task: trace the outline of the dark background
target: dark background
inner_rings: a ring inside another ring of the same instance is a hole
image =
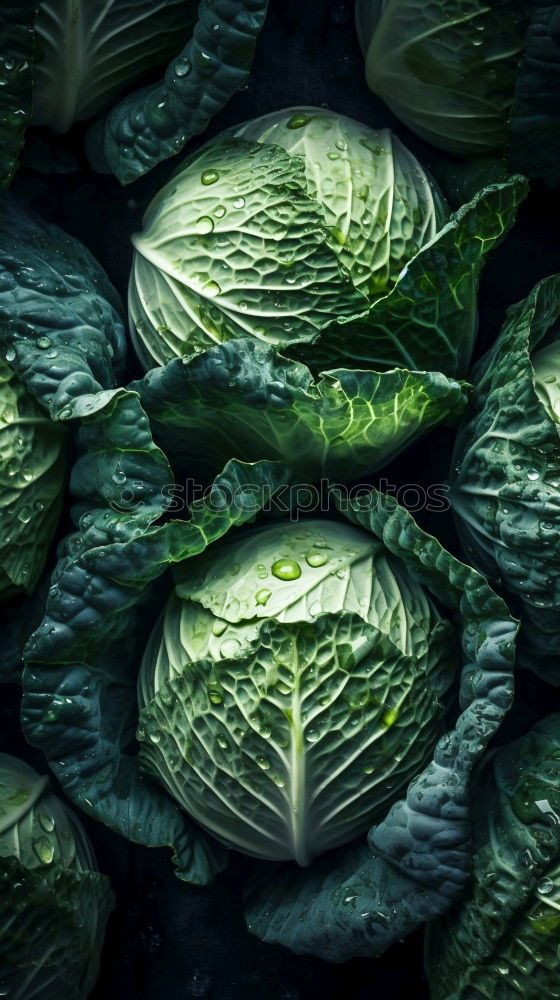
[[[423,1000],[429,995],[422,967],[422,934],[417,933],[375,960],[355,960],[335,967],[316,959],[296,957],[283,948],[264,945],[245,931],[240,901],[245,861],[235,857],[230,870],[210,889],[190,888],[175,878],[169,852],[133,846],[98,824],[86,821],[101,870],[109,876],[118,901],[109,923],[100,978],[92,1000],[189,1000],[193,997],[211,997],[215,1000],[363,1000],[379,996],[386,1000]],[[354,32],[352,0],[271,0],[269,16],[259,42],[249,83],[212,124],[205,138],[230,125],[279,108],[305,104],[328,107],[376,127],[392,126],[424,163],[434,162],[434,152],[412,136],[368,91],[363,76],[363,61]],[[55,142],[45,136],[30,143],[26,157],[28,166],[17,176],[14,193],[35,210],[82,240],[100,261],[125,299],[131,253],[130,234],[140,228],[143,209],[174,168],[173,161],[164,163],[145,178],[124,189],[113,179],[91,173],[81,159],[81,129]],[[515,229],[488,262],[481,282],[479,353],[491,342],[500,328],[506,306],[526,295],[538,279],[560,270],[559,196],[537,185],[520,211]],[[431,484],[446,480],[453,434],[445,428],[436,430],[382,473],[389,482]],[[501,742],[525,730],[539,714],[558,708],[558,696],[528,675],[518,675],[517,707],[500,736]],[[24,745],[18,724],[19,689],[8,686],[0,691],[0,749],[25,757],[40,770],[45,770],[41,756]],[[449,514],[416,515],[419,521],[454,551],[459,551]],[[45,153],[44,141],[54,153],[53,167],[70,171],[43,174],[36,169]],[[131,365],[128,375],[141,374]]]

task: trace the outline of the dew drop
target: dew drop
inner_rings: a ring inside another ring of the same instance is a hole
[[[261,606],[265,606],[271,596],[271,591],[266,588],[261,588],[255,595],[255,603]]]
[[[239,652],[241,648],[241,643],[236,639],[232,638],[224,641],[220,648],[220,653],[223,658],[228,658],[235,657]]]
[[[48,833],[52,833],[55,827],[55,822],[51,815],[45,812],[39,812],[39,822],[44,831]]]
[[[220,175],[218,171],[213,169],[207,169],[202,172],[201,176],[201,180],[202,184],[207,186],[213,184],[218,181]]]
[[[54,855],[54,846],[46,837],[40,837],[33,841],[33,848],[37,857],[42,864],[49,864],[53,861]]]
[[[214,228],[214,223],[212,219],[208,216],[203,216],[197,219],[196,226],[197,232],[204,235],[208,234],[212,232]]]
[[[301,567],[297,561],[289,559],[279,559],[272,564],[271,571],[274,576],[279,579],[285,581],[289,581],[297,579],[301,576]]]
[[[326,564],[327,560],[327,556],[322,552],[308,552],[305,556],[306,561],[309,566],[315,568],[320,567]]]
[[[183,78],[188,75],[191,71],[191,65],[188,60],[183,58],[178,58],[175,64],[175,73],[177,77]]]
[[[18,519],[21,523],[26,524],[31,520],[32,512],[30,508],[26,506],[21,508],[18,514]]]
[[[287,123],[287,128],[292,129],[298,129],[305,126],[311,120],[311,116],[304,114],[299,113],[292,116]]]
[[[387,708],[384,712],[382,716],[381,720],[384,725],[388,727],[392,726],[397,720],[399,715],[399,710],[396,708]]]

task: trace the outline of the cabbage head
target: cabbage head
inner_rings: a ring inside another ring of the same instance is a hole
[[[141,232],[133,236],[134,252],[129,287],[129,316],[132,342],[146,371],[180,357],[186,362],[226,342],[244,340],[305,363],[316,372],[340,367],[381,372],[396,368],[462,377],[469,363],[477,325],[477,285],[484,258],[512,224],[517,204],[526,196],[526,182],[519,175],[481,189],[452,216],[429,174],[389,129],[376,130],[323,108],[301,107],[273,113],[222,134],[186,159],[147,207]],[[238,368],[244,371],[248,363],[240,359]]]
[[[508,593],[515,612],[521,617],[520,658],[551,682],[560,683],[558,660],[560,628],[560,276],[555,275],[542,281],[524,301],[512,306],[495,345],[474,370],[475,393],[457,435],[452,471],[451,500],[468,560]]]
[[[248,337],[279,347],[312,340],[335,319],[365,312],[370,303],[393,287],[409,260],[436,235],[448,218],[448,210],[433,182],[412,154],[388,129],[374,130],[351,119],[322,109],[302,108],[273,113],[236,129],[235,133],[219,137],[186,160],[148,206],[142,232],[132,237],[135,250],[129,289],[129,309],[132,339],[146,370],[178,356],[188,358],[228,339]]]
[[[528,18],[525,0],[501,0],[488,4],[475,0],[444,0],[435,4],[418,0],[391,0],[369,3],[362,1],[356,11],[360,40],[366,61],[366,76],[370,88],[384,99],[394,113],[412,130],[428,141],[449,152],[464,155],[493,152],[505,148],[509,117],[513,102],[516,74],[521,59]]]
[[[560,55],[560,37],[558,31],[558,4],[549,0],[494,0],[490,3],[479,0],[356,0],[356,27],[365,62],[367,84],[411,130],[440,149],[463,158],[483,154],[507,160],[509,167],[556,186],[560,181],[559,159],[560,139],[560,92],[557,68]]]
[[[76,804],[120,834],[146,846],[172,848],[179,879],[206,886],[229,862],[223,842],[252,855],[289,862],[248,864],[244,908],[249,929],[264,940],[334,961],[378,953],[443,912],[464,893],[471,871],[470,782],[473,768],[511,705],[516,623],[483,578],[419,528],[409,512],[373,489],[355,499],[333,489],[330,520],[278,521],[272,514],[289,511],[293,473],[278,463],[230,461],[205,495],[189,504],[189,518],[161,517],[161,496],[172,472],[154,443],[137,394],[118,394],[86,429],[83,470],[72,478],[82,504],[73,507],[76,529],[63,547],[43,621],[26,644],[22,717],[27,740],[47,753],[53,771]],[[462,697],[459,711],[445,714],[452,678]],[[107,469],[103,497],[92,469]],[[124,507],[123,476],[129,500]]]
[[[59,1000],[63,996],[69,1000],[83,1000],[95,984],[107,918],[112,905],[112,895],[105,877],[96,872],[92,850],[83,828],[50,789],[47,779],[16,758],[0,753],[0,992],[14,1000]]]
[[[67,459],[66,434],[64,427],[53,422],[46,411],[33,398],[6,362],[0,359],[0,601],[19,593],[32,591],[44,567],[48,550],[59,520],[66,477]]]
[[[177,568],[175,588],[147,646],[139,678],[141,761],[188,813],[221,842],[256,857],[271,860],[294,860],[305,866],[323,852],[354,839],[382,817],[430,757],[442,723],[447,690],[454,677],[457,653],[453,627],[439,615],[430,597],[379,539],[349,524],[327,521],[306,521],[302,524],[282,522],[238,536]]]

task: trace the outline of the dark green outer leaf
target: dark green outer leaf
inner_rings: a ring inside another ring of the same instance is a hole
[[[27,390],[49,414],[52,420],[64,422],[91,413],[108,404],[114,394],[112,388],[124,364],[125,338],[118,296],[102,269],[80,243],[55,227],[27,214],[6,195],[0,196],[0,350]],[[4,656],[1,662],[0,674],[4,680],[13,680],[21,666],[21,639],[30,632],[37,619],[37,603],[34,599],[10,610],[7,633],[2,626]]]
[[[511,307],[498,340],[473,373],[476,389],[472,403],[458,434],[453,461],[451,501],[467,555],[490,579],[501,583],[522,610],[523,623],[521,648],[529,649],[529,665],[547,679],[559,682],[558,645],[560,638],[560,447],[557,427],[536,395],[530,353],[560,318],[560,275],[542,280],[526,300]]]
[[[31,120],[32,112],[32,82],[34,23],[40,0],[3,0],[0,10],[0,163],[0,187],[8,186],[16,170],[20,153],[23,146],[25,129]]]
[[[75,872],[52,864],[46,875],[43,871],[26,869],[19,860],[13,857],[0,858],[0,988],[2,995],[18,1000],[66,1000],[84,1000],[96,981],[106,922],[113,905],[113,899],[106,877],[96,872]]]
[[[178,153],[191,138],[204,131],[212,117],[220,110],[242,85],[250,70],[256,39],[263,25],[269,0],[201,0],[198,19],[192,38],[170,66],[161,84],[134,92],[115,107],[106,117],[93,125],[88,136],[88,155],[94,168],[103,172],[113,172],[123,185],[129,183],[163,160]]]
[[[503,238],[514,221],[517,208],[529,192],[526,180],[517,174],[506,182],[488,186],[455,213],[440,233],[415,256],[403,270],[396,285],[389,294],[373,302],[367,315],[356,319],[342,319],[324,332],[319,342],[308,348],[293,348],[292,353],[313,365],[315,371],[321,364],[331,368],[334,359],[347,366],[349,359],[376,368],[402,367],[417,370],[438,370],[451,377],[461,377],[468,369],[477,328],[477,297],[478,282],[485,255]]]
[[[526,736],[487,758],[473,789],[474,876],[468,896],[443,918],[429,927],[426,953],[428,974],[434,1000],[541,1000],[560,996],[559,968],[560,918],[560,715],[552,715],[537,724]]]
[[[65,409],[71,400],[85,393],[91,393],[112,387],[124,363],[125,337],[118,296],[102,269],[83,245],[54,226],[26,213],[6,195],[0,199],[0,346],[7,360],[33,396],[48,410],[53,419],[65,419]]]
[[[268,459],[289,462],[299,476],[311,482],[325,475],[350,480],[379,468],[437,422],[458,417],[466,402],[465,386],[438,373],[398,371],[380,372],[337,370],[322,373],[316,380],[304,365],[284,359],[269,346],[250,339],[241,339],[209,350],[187,363],[178,359],[152,371],[130,387],[138,391],[157,440],[177,466],[208,480],[233,456],[245,461]]]
[[[441,913],[464,891],[470,873],[470,814],[468,796],[471,771],[511,704],[515,625],[502,601],[489,588],[481,576],[449,555],[438,542],[419,529],[410,514],[390,499],[374,491],[369,499],[341,508],[349,519],[381,537],[389,550],[402,559],[409,571],[446,604],[461,612],[465,662],[461,682],[461,712],[454,729],[438,742],[432,763],[410,785],[405,799],[393,806],[386,819],[369,833],[369,852],[365,845],[340,849],[334,858],[321,859],[303,873],[290,871],[255,891],[249,900],[248,927],[265,940],[286,945],[297,952],[318,954],[331,961],[342,961],[353,955],[375,955],[422,923]]]
[[[530,23],[525,40],[523,59],[517,75],[514,101],[510,125],[510,143],[509,158],[513,168],[533,177],[543,178],[551,187],[560,184],[560,6],[556,0],[533,0],[530,5],[532,10]]]

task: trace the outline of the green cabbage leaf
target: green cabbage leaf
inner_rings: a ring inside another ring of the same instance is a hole
[[[125,339],[118,296],[98,264],[78,241],[27,213],[5,194],[0,200],[0,420],[0,597],[0,625],[3,640],[0,678],[13,680],[20,672],[23,632],[29,634],[42,615],[37,587],[58,523],[71,453],[71,421],[75,399],[85,396],[92,412],[104,394],[111,394],[124,363]]]
[[[524,0],[493,0],[492,4],[474,0],[441,0],[437,4],[416,0],[356,0],[356,21],[359,39],[366,63],[366,77],[371,90],[382,97],[401,121],[428,142],[451,154],[468,157],[481,155],[506,156],[510,168],[544,180],[551,186],[559,184],[558,154],[560,139],[559,9],[557,0],[539,0],[529,3]]]
[[[466,405],[468,386],[436,372],[412,372],[400,369],[381,373],[346,369],[331,370],[314,377],[305,365],[284,358],[269,346],[247,338],[211,348],[190,361],[173,360],[130,385],[138,392],[151,423],[156,441],[164,448],[175,466],[208,481],[231,457],[250,462],[263,458],[289,463],[299,476],[313,482],[326,475],[348,481],[379,469],[428,429],[444,420],[456,421]]]
[[[48,779],[40,776],[20,760],[0,753],[0,987],[12,1000],[58,1000],[63,995],[71,1000],[83,1000],[95,985],[107,919],[114,903],[107,878],[97,872],[91,846],[81,825],[49,788]]]
[[[547,716],[513,744],[488,756],[474,783],[473,838],[473,878],[464,899],[427,929],[426,963],[432,998],[439,1000],[531,1000],[558,995],[560,927],[560,715]]]
[[[28,125],[45,126],[57,132],[66,132],[75,122],[101,115],[91,128],[85,144],[94,168],[115,174],[122,183],[129,183],[164,159],[177,153],[191,137],[203,131],[210,120],[241,87],[250,70],[256,39],[266,16],[267,0],[158,0],[112,0],[13,0],[0,13],[0,134],[6,141],[7,154],[0,166],[0,184],[6,186],[15,172]],[[154,72],[164,67],[169,62],[164,79],[152,83]]]
[[[560,316],[560,277],[555,275],[538,284],[527,299],[511,307],[497,341],[473,372],[474,396],[457,435],[452,466],[450,497],[467,558],[510,595],[513,607],[523,619],[520,647],[522,657],[528,656],[528,665],[547,679],[559,684],[558,647],[560,632],[560,573],[559,569],[560,449],[557,403],[558,363],[558,320]]]

